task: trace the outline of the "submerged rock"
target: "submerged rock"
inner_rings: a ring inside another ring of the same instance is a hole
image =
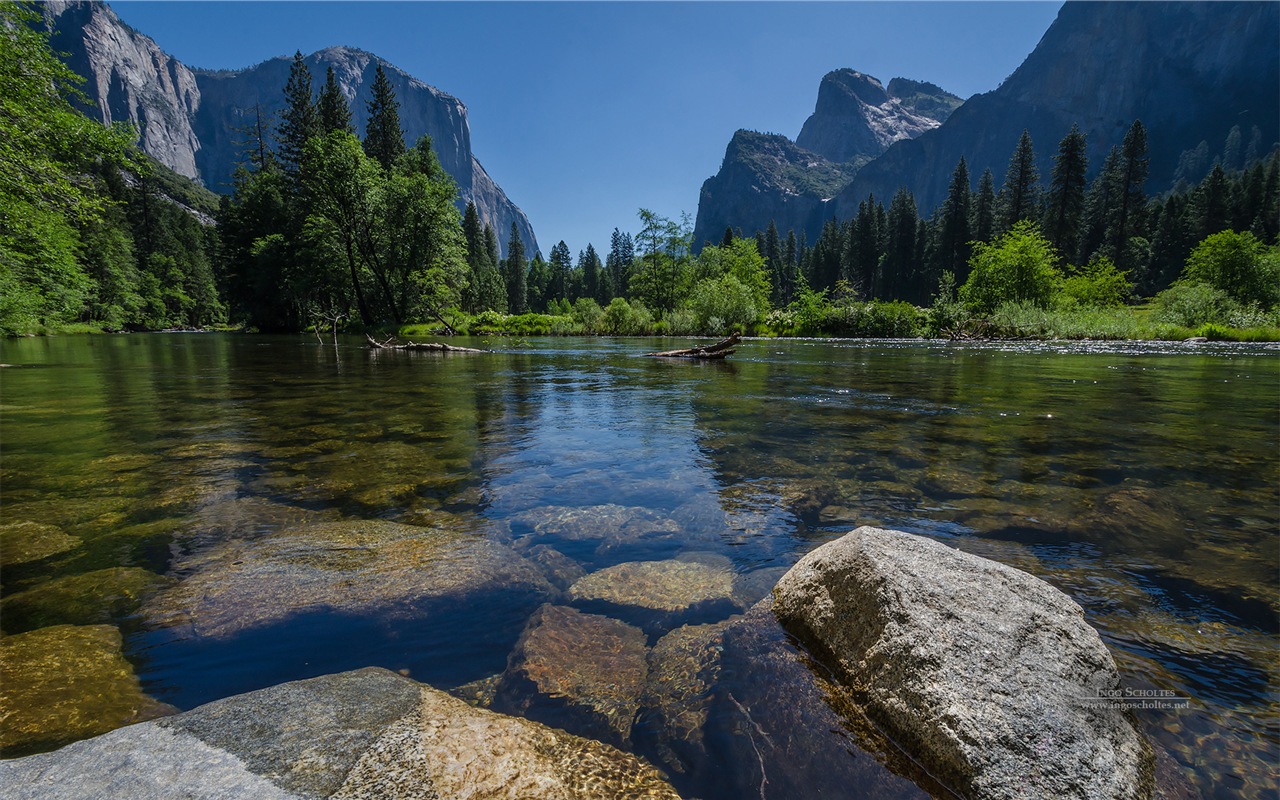
[[[402,800],[546,798],[550,800],[604,800],[608,798],[678,800],[678,796],[647,763],[618,750],[531,722],[477,709],[434,689],[380,668],[365,669],[288,683],[211,703],[168,719],[134,725],[54,752],[0,763],[0,799],[35,800],[56,795],[64,800],[165,800],[175,797],[207,799],[249,796],[258,800],[313,798]]]
[[[80,626],[60,625],[0,638],[0,751],[5,757],[38,750],[109,731],[120,726],[172,712],[172,708],[144,694],[130,664],[123,657],[121,636],[117,628],[107,625]]]
[[[0,603],[0,615],[8,632],[24,631],[59,624],[90,625],[111,622],[132,613],[147,596],[174,581],[144,569],[129,567],[116,567],[54,579],[5,598]]]
[[[56,526],[29,521],[20,521],[0,526],[0,563],[9,566],[37,561],[73,549],[81,544],[82,539],[66,534]]]
[[[516,712],[583,735],[620,744],[629,743],[633,723],[645,685],[647,672],[645,636],[640,630],[615,619],[585,613],[562,606],[544,605],[532,616],[513,653],[493,706],[496,710]]]
[[[586,507],[546,506],[525,511],[512,518],[513,527],[530,529],[543,543],[559,544],[563,550],[579,549],[585,552],[606,553],[627,547],[644,546],[666,543],[673,551],[683,544],[681,526],[673,520],[645,507],[606,504]]]
[[[479,592],[524,593],[544,600],[556,591],[537,566],[504,545],[455,530],[416,527],[383,521],[374,520],[325,523],[281,532],[255,540],[223,543],[175,565],[175,571],[192,573],[175,586],[159,593],[144,608],[144,614],[155,626],[190,625],[198,636],[227,637],[243,630],[278,622],[303,611],[323,609],[352,613],[411,613],[413,604],[436,599],[460,599]]]
[[[657,740],[655,747],[663,756],[663,764],[678,772],[688,772],[705,758],[704,728],[712,698],[711,693],[719,677],[723,632],[737,617],[711,624],[683,626],[663,636],[648,653],[648,679],[642,701],[647,719],[646,727]]]
[[[600,601],[619,606],[628,606],[664,612],[685,612],[695,605],[718,601],[729,602],[733,595],[734,575],[729,569],[695,561],[674,559],[658,561],[628,562],[588,574],[569,587],[569,597],[576,601]]]
[[[927,769],[963,796],[982,798],[1142,798],[1152,794],[1152,750],[1121,711],[1092,700],[1117,691],[1120,680],[1110,653],[1070,598],[1031,575],[911,534],[863,527],[806,555],[777,585],[775,611],[780,621],[832,666],[839,678],[850,686],[859,705]]]

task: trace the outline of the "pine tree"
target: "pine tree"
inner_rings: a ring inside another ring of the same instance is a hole
[[[546,301],[550,301],[568,298],[570,296],[569,287],[572,269],[571,254],[567,244],[562,240],[551,249],[549,279],[546,294]]]
[[[936,248],[931,262],[935,264],[937,272],[948,271],[954,274],[958,283],[962,284],[967,276],[972,237],[970,231],[971,203],[971,188],[967,164],[963,156],[959,161],[953,174],[946,200],[940,210]]]
[[[609,302],[607,279],[600,259],[592,244],[589,243],[584,251],[580,252],[578,263],[578,269],[582,276],[584,294],[602,306]]]
[[[1085,202],[1087,163],[1085,136],[1074,123],[1071,130],[1061,141],[1055,160],[1042,228],[1046,237],[1058,252],[1067,257],[1073,257],[1078,250],[1082,217]]]
[[[833,219],[828,219],[814,247],[809,260],[810,273],[808,277],[808,282],[812,288],[819,291],[833,289],[840,278],[842,253],[844,249],[844,238],[839,224]]]
[[[395,97],[394,90],[381,64],[377,65],[372,97],[368,103],[369,118],[366,127],[364,146],[365,153],[381,164],[384,170],[390,170],[395,162],[406,150],[398,112],[399,104]]]
[[[610,274],[613,290],[617,296],[622,296],[629,285],[632,271],[634,266],[634,241],[629,233],[623,233],[616,227],[611,236],[611,247],[606,259],[606,267]]]
[[[1128,246],[1130,239],[1141,234],[1142,230],[1141,212],[1147,203],[1143,189],[1148,174],[1147,135],[1141,121],[1135,121],[1126,134],[1120,150],[1120,173],[1118,183],[1115,187],[1114,211],[1110,216],[1110,224],[1107,234],[1114,261],[1121,270],[1130,270],[1137,266],[1130,255]]]
[[[721,247],[729,247],[733,242],[735,237],[734,232],[731,226],[727,226],[726,228],[720,244]]]
[[[976,195],[973,205],[973,219],[971,225],[973,240],[979,242],[988,243],[993,240],[995,233],[995,210],[996,201],[993,176],[990,170],[986,168],[980,178]]]
[[[1034,220],[1038,218],[1038,174],[1035,164],[1032,141],[1028,131],[1024,129],[1010,161],[1005,180],[1000,192],[1000,212],[999,216],[1000,232],[1011,230],[1016,223],[1023,220]]]
[[[765,234],[765,250],[760,252],[765,258],[767,272],[770,278],[771,292],[771,300],[775,307],[784,305],[785,286],[786,280],[782,260],[782,248],[779,234],[775,221],[771,220],[770,224]]]
[[[913,196],[906,188],[898,189],[891,203],[888,212],[884,257],[882,261],[882,284],[877,296],[886,299],[906,299],[916,268],[915,261],[917,242],[918,212]]]
[[[320,133],[319,118],[313,100],[310,72],[300,51],[295,54],[284,93],[286,101],[277,133],[277,138],[280,145],[278,155],[287,174],[297,177],[307,140]]]
[[[320,93],[317,105],[320,130],[323,133],[338,131],[355,135],[355,130],[349,105],[338,84],[332,67],[327,67],[326,82]]]
[[[469,285],[463,296],[463,308],[469,313],[476,313],[483,309],[482,300],[485,274],[488,266],[488,255],[485,248],[484,231],[474,202],[468,202],[464,212],[463,223],[463,231],[467,249],[467,261],[469,269]]]
[[[1107,233],[1118,200],[1119,188],[1123,181],[1120,147],[1112,147],[1104,161],[1102,169],[1089,186],[1085,201],[1084,222],[1080,239],[1077,263],[1084,264],[1100,255],[1114,260],[1115,253],[1110,251]]]
[[[504,275],[506,284],[509,312],[515,314],[524,314],[528,309],[528,289],[524,247],[516,223],[512,221],[510,237],[507,248],[508,256],[504,263]]]
[[[530,261],[526,276],[527,310],[531,312],[546,313],[548,304],[553,298],[549,296],[550,270],[548,263],[544,260],[539,250]]]

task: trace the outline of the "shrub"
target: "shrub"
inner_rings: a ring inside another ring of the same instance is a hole
[[[1024,301],[1043,308],[1049,305],[1058,288],[1059,274],[1054,265],[1058,257],[1050,243],[1041,235],[1033,223],[1022,221],[991,243],[976,243],[970,262],[971,274],[959,293],[961,301],[974,313],[990,313],[1003,303]]]
[[[1184,281],[1204,283],[1225,293],[1241,304],[1255,303],[1265,310],[1280,304],[1280,250],[1267,247],[1248,232],[1238,233],[1228,230],[1208,236],[1198,244],[1189,257],[1182,276]]]
[[[1192,281],[1181,281],[1156,296],[1153,317],[1156,321],[1194,329],[1207,323],[1224,323],[1237,307],[1228,294],[1205,283]]]
[[[744,330],[754,324],[760,317],[760,311],[755,302],[753,291],[730,273],[719,278],[706,279],[695,285],[687,306],[697,319],[699,328],[705,333],[714,334],[722,333],[731,328]]]
[[[1081,306],[1101,308],[1122,306],[1128,298],[1132,289],[1127,272],[1121,272],[1109,258],[1097,257],[1084,266],[1072,268],[1070,273],[1061,283],[1061,294]]]
[[[581,327],[583,333],[592,334],[598,334],[603,330],[604,318],[604,311],[594,299],[588,298],[580,298],[574,304],[570,315]]]

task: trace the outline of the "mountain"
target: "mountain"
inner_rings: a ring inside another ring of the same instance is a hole
[[[244,142],[259,110],[268,118],[276,117],[284,105],[284,90],[292,58],[277,57],[245,70],[215,71],[192,69],[163,51],[156,42],[128,26],[104,3],[70,0],[50,0],[42,5],[54,49],[63,53],[68,66],[87,80],[83,91],[95,105],[84,110],[106,123],[127,122],[138,128],[140,148],[179,174],[196,179],[214,191],[229,192],[235,167],[243,158]],[[363,131],[376,66],[381,63],[396,92],[401,122],[410,146],[422,135],[429,135],[442,165],[458,184],[460,208],[475,201],[482,221],[493,226],[504,249],[514,221],[528,252],[537,252],[536,236],[525,215],[494,182],[472,152],[466,106],[462,102],[369,53],[346,47],[331,47],[306,57],[317,94],[330,66],[352,110],[357,129]]]
[[[963,101],[932,84],[894,77],[887,88],[877,79],[848,68],[827,73],[820,85],[815,109],[794,143],[784,136],[739,130],[730,142],[720,171],[702,185],[693,242],[717,241],[729,225],[748,235],[774,222],[780,230],[796,229],[815,239],[828,213],[828,203],[854,176],[860,167],[901,139],[913,139],[943,123]]]
[[[1218,152],[1233,126],[1239,126],[1247,142],[1255,125],[1265,154],[1280,133],[1280,4],[1225,2],[1073,2],[1065,4],[1035,49],[998,89],[969,98],[944,124],[913,139],[896,142],[883,155],[865,166],[835,200],[833,212],[840,219],[849,218],[869,192],[886,199],[903,185],[912,191],[922,212],[929,213],[944,200],[951,174],[962,155],[974,180],[988,167],[999,185],[1023,129],[1032,135],[1041,179],[1047,183],[1058,143],[1074,122],[1087,135],[1091,174],[1096,174],[1111,147],[1120,143],[1134,119],[1141,119],[1148,133],[1151,170],[1146,189],[1150,194],[1172,187],[1181,154],[1207,141],[1207,150]]]

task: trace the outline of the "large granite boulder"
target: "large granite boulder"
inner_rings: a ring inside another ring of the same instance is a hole
[[[651,766],[611,747],[530,722],[474,708],[443,693],[383,669],[369,668],[289,683],[211,703],[167,719],[137,724],[45,754],[0,763],[0,799],[15,800],[57,797],[67,800],[152,800],[248,797],[269,800],[320,798],[399,800],[546,798],[550,800],[625,798],[679,798]]]
[[[847,684],[866,714],[942,781],[966,798],[1077,798],[1091,800],[1150,797],[1152,790],[1152,752],[1123,712],[1100,700],[1119,691],[1119,676],[1110,653],[1070,597],[1027,573],[907,533],[863,527],[808,554],[780,580],[774,592],[776,616]]]

